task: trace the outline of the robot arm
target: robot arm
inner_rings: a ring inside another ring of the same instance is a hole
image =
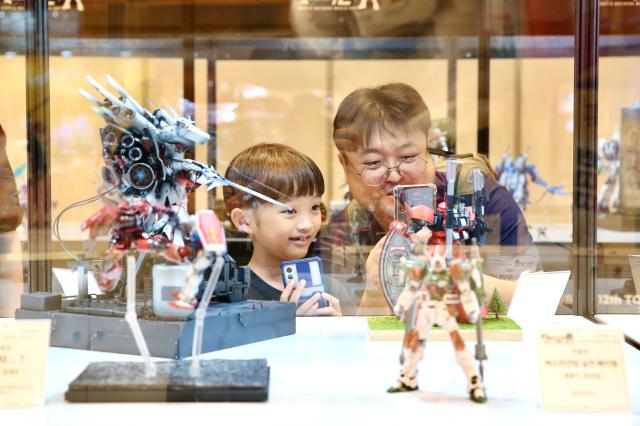
[[[196,161],[187,159],[176,159],[174,162],[176,170],[183,170],[187,172],[191,180],[202,185],[207,185],[209,189],[219,186],[230,186],[247,193],[286,210],[293,210],[289,206],[234,182],[230,181],[219,174],[213,167],[205,165]]]
[[[82,223],[80,227],[82,231],[89,229],[90,235],[90,239],[94,239],[97,237],[97,233],[100,226],[107,226],[114,222],[118,217],[119,214],[117,209],[113,206],[107,205],[95,213]]]
[[[533,182],[544,187],[549,193],[559,195],[569,195],[564,189],[564,185],[551,186],[545,181],[540,177],[535,166],[536,165],[531,164],[527,166],[527,172]]]

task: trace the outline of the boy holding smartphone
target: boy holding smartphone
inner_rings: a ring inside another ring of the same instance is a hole
[[[321,226],[321,197],[324,192],[324,179],[318,167],[309,157],[286,146],[278,144],[259,144],[241,152],[230,163],[225,176],[229,180],[258,191],[288,205],[292,210],[286,210],[264,202],[228,186],[224,186],[224,200],[232,222],[237,229],[250,236],[254,250],[248,265],[252,271],[248,298],[260,300],[279,300],[285,302],[298,303],[306,282],[289,281],[284,287],[280,266],[281,262],[305,257]],[[336,316],[342,315],[340,300],[327,292],[315,294],[297,307],[297,316],[329,315]]]

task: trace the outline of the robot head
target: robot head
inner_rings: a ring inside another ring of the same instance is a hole
[[[512,167],[513,163],[513,159],[506,151],[503,155],[503,156],[501,161],[503,170]]]
[[[515,159],[514,164],[515,169],[519,172],[523,172],[526,170],[528,154],[524,153],[519,156]]]
[[[606,160],[611,161],[618,159],[619,155],[620,146],[619,141],[619,135],[615,134],[611,139],[607,140],[605,139],[601,140],[601,147],[602,155]]]

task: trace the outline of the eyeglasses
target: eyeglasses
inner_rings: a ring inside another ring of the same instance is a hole
[[[403,158],[396,166],[388,167],[381,162],[377,162],[365,166],[358,174],[362,177],[366,185],[375,187],[383,185],[388,178],[392,170],[396,170],[404,179],[418,178],[424,171],[426,167],[426,160],[421,157],[416,155]]]

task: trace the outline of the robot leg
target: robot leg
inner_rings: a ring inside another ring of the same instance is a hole
[[[405,336],[403,344],[402,361],[402,365],[400,373],[397,379],[397,384],[389,388],[387,392],[392,393],[413,391],[418,389],[418,373],[417,366],[424,354],[424,350],[425,340],[421,340],[417,329],[413,327]]]
[[[465,344],[458,330],[457,323],[452,316],[445,323],[445,329],[449,332],[451,340],[454,346],[456,357],[456,361],[463,371],[468,381],[468,390],[470,399],[474,402],[481,403],[486,402],[486,397],[484,384],[475,364],[473,356]]]

